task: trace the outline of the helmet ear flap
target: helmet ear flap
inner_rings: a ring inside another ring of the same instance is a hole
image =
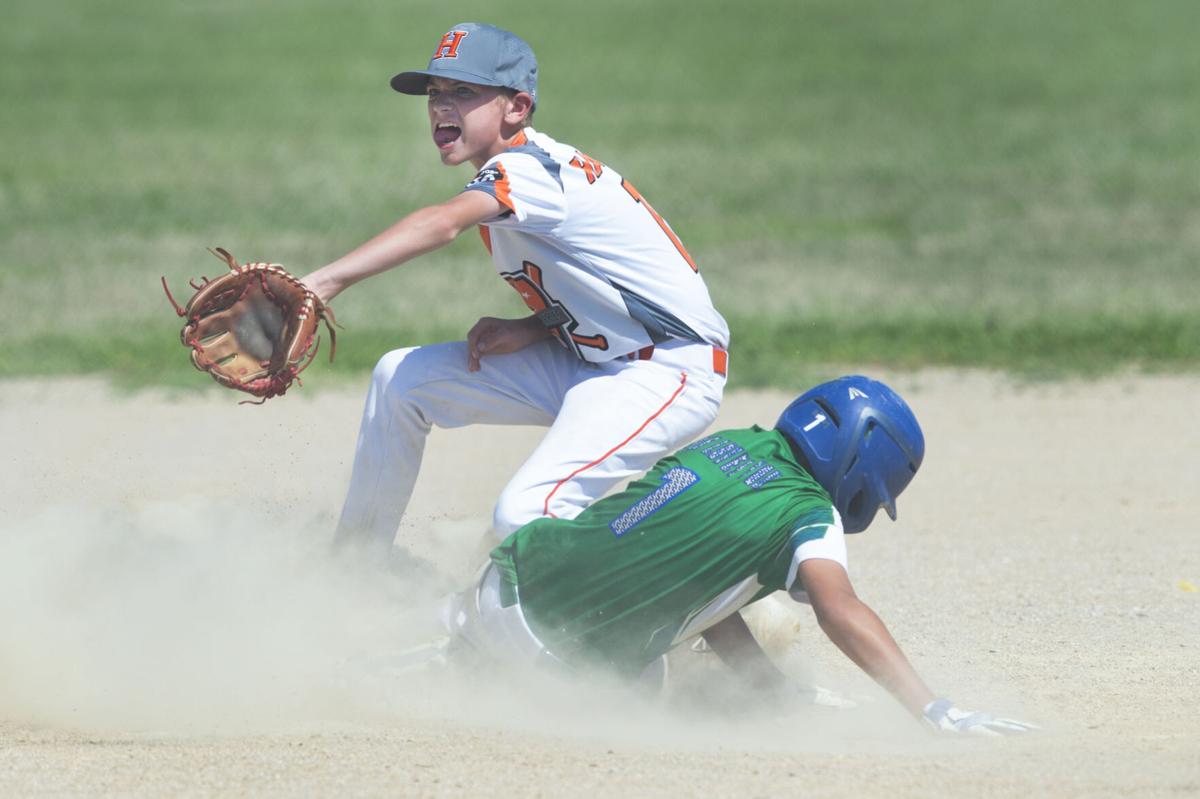
[[[845,513],[846,517],[856,519],[862,514],[866,500],[866,492],[860,488],[850,499],[846,506]]]
[[[843,521],[844,533],[851,534],[865,530],[874,518],[880,506],[878,487],[872,476],[862,475],[852,481],[856,484],[848,499],[837,498],[835,502]]]

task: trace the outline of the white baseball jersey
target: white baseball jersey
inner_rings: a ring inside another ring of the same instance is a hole
[[[452,342],[396,349],[381,358],[372,376],[338,537],[390,548],[415,484],[430,427],[457,427],[469,424],[545,425],[550,430],[501,492],[495,507],[492,530],[500,539],[537,517],[572,518],[600,496],[702,433],[717,417],[727,371],[728,330],[690,256],[669,226],[619,173],[569,147],[527,128],[514,146],[488,161],[464,190],[488,192],[507,210],[480,227],[498,270],[564,346],[545,339],[515,352],[484,356],[477,371],[469,371],[466,343]]]
[[[600,363],[670,340],[694,341],[724,349],[728,347],[729,327],[714,307],[698,268],[672,229],[627,180],[611,168],[528,127],[510,149],[490,159],[463,190],[485,191],[508,209],[480,228],[497,269],[563,345],[585,361]]]

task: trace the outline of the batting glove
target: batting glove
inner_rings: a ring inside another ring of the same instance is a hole
[[[1005,718],[997,718],[988,713],[964,711],[954,706],[953,702],[947,699],[936,699],[924,707],[922,715],[924,722],[937,732],[961,734],[962,733],[992,736],[1018,734],[1038,729],[1036,725]]]

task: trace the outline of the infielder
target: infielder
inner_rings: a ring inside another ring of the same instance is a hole
[[[416,479],[426,438],[432,426],[453,427],[477,423],[549,426],[546,437],[499,495],[492,528],[500,539],[534,518],[570,518],[623,479],[646,471],[658,458],[699,435],[716,418],[727,373],[728,327],[714,308],[699,270],[677,235],[629,181],[611,167],[530,127],[537,100],[537,63],[528,45],[514,34],[489,25],[465,22],[444,33],[426,69],[399,73],[390,83],[397,92],[427,96],[432,137],[444,165],[472,164],[478,171],[455,198],[414,212],[368,242],[302,279],[325,302],[356,282],[445,245],[476,225],[499,273],[520,295],[532,313],[523,319],[481,318],[464,341],[400,349],[385,354],[374,370],[358,439],[350,486],[339,523],[338,540],[390,548]]]
[[[478,584],[458,598],[447,615],[455,645],[516,666],[553,663],[558,668],[602,667],[630,677],[638,676],[672,648],[701,634],[723,660],[762,689],[785,692],[786,680],[757,645],[737,610],[780,589],[811,605],[824,632],[849,657],[915,715],[944,731],[993,733],[1026,731],[1033,725],[960,710],[946,699],[937,699],[909,663],[879,617],[857,597],[848,576],[844,534],[864,531],[881,506],[895,520],[895,499],[911,481],[923,459],[925,439],[908,405],[886,385],[858,375],[822,384],[788,405],[772,431],[756,427],[714,433],[666,458],[626,490],[596,502],[573,520],[537,519],[519,529],[495,548]]]

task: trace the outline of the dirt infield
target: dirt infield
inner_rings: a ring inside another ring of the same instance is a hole
[[[530,687],[391,678],[386,657],[420,612],[419,602],[387,575],[351,577],[330,568],[323,548],[346,482],[361,401],[358,391],[301,391],[260,408],[238,407],[230,393],[197,396],[121,395],[92,380],[0,383],[0,508],[0,796],[463,796],[489,792],[517,796],[762,796],[797,791],[809,796],[1163,796],[1200,796],[1200,554],[1193,502],[1200,483],[1200,378],[1118,377],[1096,382],[1020,385],[986,374],[926,372],[883,376],[908,397],[927,431],[926,465],[900,504],[900,519],[850,539],[851,576],[933,688],[962,704],[1038,722],[1044,730],[1019,740],[934,740],[908,719],[828,644],[808,615],[799,615],[800,641],[788,663],[865,700],[849,711],[792,710],[781,716],[707,712],[684,696],[665,709],[599,688],[538,702]],[[536,428],[435,431],[401,540],[455,581],[468,574],[497,489],[538,439]],[[727,396],[718,427],[771,423],[787,396],[760,392]],[[703,666],[710,682],[720,682],[721,669]]]

